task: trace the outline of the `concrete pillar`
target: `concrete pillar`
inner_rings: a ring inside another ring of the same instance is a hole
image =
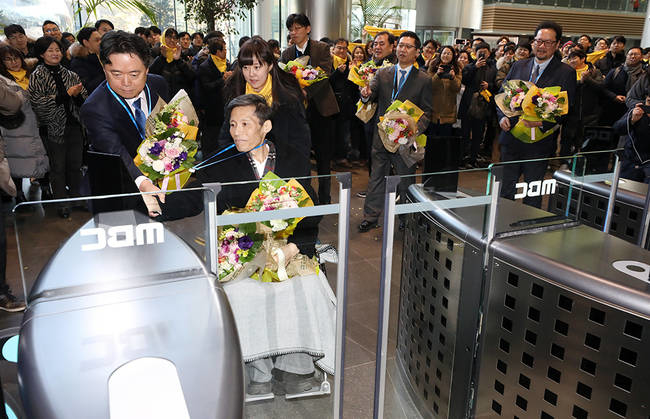
[[[416,28],[451,29],[457,29],[457,35],[461,33],[463,28],[480,29],[483,6],[483,0],[439,0],[435,1],[417,0]]]
[[[272,15],[274,12],[274,3],[278,0],[258,0],[254,12],[254,25],[253,34],[258,35],[266,39],[270,39],[272,36]]]
[[[351,10],[351,0],[287,0],[287,8],[286,13],[283,9],[283,24],[289,14],[294,13],[305,13],[310,20],[312,29],[311,36],[312,39],[319,39],[323,37],[327,37],[335,39],[341,36],[347,38],[349,34]]]
[[[644,48],[650,46],[650,4],[647,9],[646,14],[642,37],[641,42],[641,47]]]

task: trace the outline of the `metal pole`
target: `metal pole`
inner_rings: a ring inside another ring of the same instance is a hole
[[[344,375],[345,345],[346,316],[347,304],[347,290],[348,268],[350,211],[351,185],[351,173],[341,173],[336,175],[339,182],[338,247],[337,284],[336,296],[337,300],[335,374],[333,417],[337,419],[343,417]]]
[[[204,208],[205,230],[206,264],[210,272],[211,272],[218,277],[218,268],[217,264],[218,260],[217,229],[217,197],[221,189],[221,183],[208,183],[203,186],[209,190],[204,193]]]
[[[641,247],[644,248],[647,242],[650,224],[650,213],[649,209],[650,203],[650,186],[646,194],[646,198],[643,213],[641,226],[642,230],[639,236],[639,240],[637,244]]]
[[[173,1],[174,11],[174,29],[178,30],[177,29],[177,23],[176,6],[176,0]]]
[[[603,228],[603,232],[609,233],[610,229],[613,210],[614,207],[616,194],[618,189],[618,185],[620,176],[620,159],[617,153],[616,157],[613,177],[612,180],[612,184],[610,190],[610,195],[608,201],[608,206],[605,220]]]
[[[491,201],[489,209],[488,222],[486,229],[486,250],[484,254],[484,268],[487,268],[488,257],[490,244],[494,237],[496,228],[496,222],[498,202],[501,190],[501,186],[503,174],[503,166],[496,166],[491,169],[492,182]]]
[[[388,176],[386,179],[386,187],[384,211],[384,218],[382,252],[382,258],[380,282],[379,311],[378,333],[377,340],[375,381],[374,408],[373,419],[382,419],[384,407],[386,372],[387,344],[390,309],[390,290],[391,282],[395,208],[396,189],[401,179],[399,176]]]

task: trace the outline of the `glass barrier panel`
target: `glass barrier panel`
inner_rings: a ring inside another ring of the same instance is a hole
[[[149,217],[144,201],[145,197],[155,199],[153,194],[130,194],[79,198],[64,200],[36,201],[21,203],[14,208],[14,225],[22,293],[28,305],[35,299],[45,294],[55,293],[64,288],[68,289],[88,285],[105,289],[138,279],[145,281],[149,278],[193,274],[196,269],[203,269],[207,258],[205,243],[206,227],[204,204],[214,193],[201,189],[188,189],[166,194],[165,203],[151,208],[161,215]],[[155,256],[169,251],[178,257],[159,258]],[[40,275],[48,276],[40,281],[40,285],[36,285]],[[179,248],[178,253],[173,250],[174,246]],[[53,282],[53,275],[60,277]],[[64,208],[68,215],[64,219]]]
[[[341,240],[343,231],[346,236],[348,219],[342,220],[340,214],[349,212],[349,184],[346,190],[335,175],[284,179],[277,178],[218,184],[217,189],[217,225],[218,275],[231,305],[237,326],[245,365],[246,396],[245,417],[260,417],[268,415],[269,409],[285,413],[287,417],[329,418],[338,407],[337,394],[341,388],[336,379],[342,379],[342,372],[337,371],[337,357],[343,363],[342,333],[345,299],[345,277],[347,239]],[[319,204],[317,191],[328,191],[323,185],[331,187],[329,203]]]
[[[512,234],[532,228],[542,228],[570,223],[577,221],[576,213],[568,210],[568,203],[575,198],[575,186],[580,183],[584,175],[584,165],[579,165],[576,157],[554,157],[550,158],[522,160],[496,163],[490,165],[491,173],[496,174],[500,180],[498,187],[500,196],[497,209],[495,234]],[[487,186],[491,192],[496,184],[492,183]],[[558,178],[564,179],[563,183]]]
[[[379,285],[378,353],[377,366],[379,380],[375,380],[375,416],[380,409],[384,417],[464,417],[456,406],[469,400],[473,342],[478,325],[480,296],[483,277],[484,252],[488,232],[491,196],[485,191],[490,172],[487,168],[397,177],[389,177],[385,211],[389,215],[379,221],[383,224],[382,275]],[[401,189],[398,201],[396,192],[391,193],[391,187]],[[407,189],[406,197],[401,191]]]

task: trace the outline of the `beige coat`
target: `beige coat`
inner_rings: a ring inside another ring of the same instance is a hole
[[[432,78],[433,94],[433,106],[431,122],[443,124],[448,123],[455,123],[457,119],[457,95],[461,87],[461,74],[456,74],[453,80],[440,78],[435,73]]]

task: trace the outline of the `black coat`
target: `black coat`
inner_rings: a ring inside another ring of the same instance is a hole
[[[488,90],[493,94],[497,91],[496,82],[496,78],[497,72],[495,60],[488,59],[485,66],[480,68],[476,67],[475,63],[471,63],[465,66],[462,72],[462,84],[466,86],[459,105],[458,116],[460,119],[464,118],[470,107],[473,94],[479,91],[481,82],[485,80],[488,84]]]
[[[603,75],[607,75],[611,70],[625,63],[626,57],[624,53],[619,53],[614,56],[610,52],[606,52],[608,53],[602,58],[595,63],[595,66],[600,70]]]
[[[83,85],[90,95],[105,79],[105,73],[97,55],[95,54],[90,54],[85,57],[76,57],[72,59],[70,69],[79,75]]]
[[[634,124],[629,121],[629,127],[632,132],[628,132],[628,121],[631,117],[631,112],[628,112],[613,125],[613,129],[615,133],[622,136],[626,135],[624,150],[624,158],[638,165],[642,164],[650,160],[650,143],[647,139],[650,138],[650,119],[645,113],[641,119]]]
[[[222,126],[224,119],[224,105],[223,90],[224,82],[223,73],[216,67],[211,59],[206,59],[198,66],[198,78],[200,90],[200,108],[203,112],[203,121],[209,126]]]
[[[186,188],[199,187],[203,184],[217,182],[221,183],[248,182],[243,184],[229,185],[223,185],[221,192],[217,195],[217,212],[222,213],[225,209],[244,208],[252,193],[260,185],[246,154],[243,154],[233,158],[197,171],[195,180],[190,183]],[[282,178],[294,178],[310,176],[310,162],[298,153],[296,149],[282,142],[276,145],[276,160],[274,173]],[[171,194],[166,197],[166,202],[161,205],[162,214],[161,219],[166,220],[172,220],[196,215],[203,211],[203,193],[186,192],[181,194]],[[321,217],[308,217],[300,221],[293,235],[287,240],[296,244],[302,253],[310,257],[314,255],[314,248],[318,234],[318,225]],[[298,180],[313,200],[314,204],[318,204],[315,193],[310,183],[310,179]],[[237,154],[237,150],[233,148],[218,158],[224,159]]]
[[[169,87],[169,93],[172,98],[179,90],[184,89],[189,95],[191,93],[195,76],[195,72],[187,62],[184,59],[174,60],[168,64],[165,57],[158,55],[148,69],[150,73],[160,75],[164,77]]]

